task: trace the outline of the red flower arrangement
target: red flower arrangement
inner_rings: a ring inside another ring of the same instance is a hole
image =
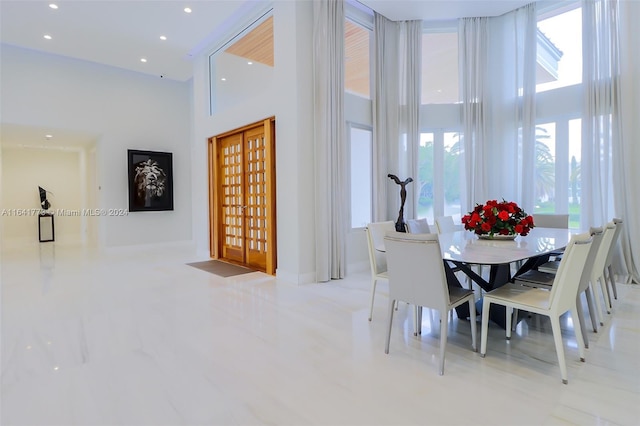
[[[487,235],[490,237],[497,235],[517,235],[526,236],[534,226],[533,217],[529,215],[515,203],[506,201],[488,200],[485,205],[477,204],[473,211],[462,217],[462,222],[466,230],[471,231],[478,235]]]

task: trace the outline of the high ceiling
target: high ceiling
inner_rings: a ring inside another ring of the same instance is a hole
[[[537,0],[360,0],[361,3],[390,19],[395,21],[419,19],[433,21],[443,21],[466,17],[498,16]]]
[[[179,81],[188,81],[192,76],[192,58],[224,37],[228,37],[232,24],[250,18],[259,8],[266,9],[273,1],[267,0],[0,0],[0,43],[92,62]],[[359,2],[394,20],[422,19],[427,20],[453,20],[460,17],[500,15],[528,3],[528,0],[362,0]],[[47,129],[43,129],[2,123],[2,145],[7,146],[56,147],[60,149],[71,149],[92,144],[97,136],[56,129],[54,138],[46,139]],[[251,46],[252,38],[248,37],[227,51],[264,63],[273,63],[273,57],[264,57],[255,46]],[[270,20],[256,29],[256,33],[263,30],[271,31]],[[191,8],[191,13],[184,12],[185,7]],[[56,3],[57,9],[51,8],[50,3]],[[282,1],[309,1],[305,0],[277,0]]]
[[[255,8],[267,6],[271,1],[265,0],[51,0],[0,0],[0,42],[12,45],[94,62],[181,81],[189,80],[192,75],[191,58],[227,32],[229,23],[247,18]],[[527,3],[527,0],[360,0],[366,5],[393,20],[416,19],[449,20],[464,16],[488,16],[499,15]],[[58,9],[49,8],[49,3],[57,3]],[[183,9],[188,6],[193,10],[187,14]],[[44,35],[50,35],[52,39],[45,39]]]
[[[192,77],[192,57],[215,40],[216,36],[224,36],[228,22],[246,19],[249,9],[267,4],[266,0],[189,0],[185,1],[163,0],[0,0],[0,40],[5,43],[21,47],[99,63],[185,82]],[[54,2],[59,8],[53,9],[48,6]],[[184,11],[187,6],[191,9],[191,14]],[[52,39],[45,39],[44,35],[50,35]],[[161,35],[167,40],[160,40]],[[147,62],[140,62],[143,57]]]

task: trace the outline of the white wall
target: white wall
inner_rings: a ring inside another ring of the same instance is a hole
[[[68,151],[20,148],[3,148],[2,163],[2,181],[6,183],[2,189],[3,206],[6,214],[3,221],[4,230],[3,237],[14,243],[38,242],[38,211],[40,204],[38,185],[53,193],[47,195],[52,211],[67,210],[73,213],[80,210],[82,205],[81,182],[85,178],[80,171],[80,151]],[[55,214],[55,237],[56,241],[77,243],[81,241],[81,217],[62,214]]]
[[[0,51],[0,70],[2,123],[76,130],[99,136],[96,147],[95,163],[97,178],[95,182],[88,182],[88,191],[96,193],[98,207],[106,209],[127,209],[127,148],[173,152],[174,192],[174,211],[156,212],[138,212],[118,217],[101,217],[98,234],[101,246],[116,246],[192,240],[191,227],[191,170],[190,141],[192,137],[190,84],[152,77],[119,69],[3,45]],[[87,166],[91,167],[93,160],[88,157]]]
[[[211,81],[213,86],[213,97],[214,101],[213,112],[217,113],[241,103],[245,102],[255,97],[257,93],[264,91],[266,87],[272,86],[273,80],[274,69],[267,65],[256,62],[249,65],[247,59],[233,54],[225,53],[221,53],[215,56]]]
[[[315,281],[314,191],[312,115],[312,72],[311,63],[312,41],[312,2],[275,1],[274,6],[274,47],[275,61],[274,78],[270,86],[250,99],[210,116],[208,102],[208,55],[204,54],[197,59],[194,78],[194,106],[195,136],[193,148],[193,210],[194,232],[199,252],[208,253],[209,236],[208,229],[207,138],[271,116],[276,116],[276,171],[277,235],[277,277],[295,283],[307,283]]]

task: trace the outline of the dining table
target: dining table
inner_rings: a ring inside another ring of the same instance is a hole
[[[534,227],[526,236],[517,235],[514,240],[496,239],[483,239],[471,232],[462,230],[439,234],[439,240],[443,258],[448,277],[452,277],[453,268],[449,264],[455,265],[455,269],[467,275],[485,291],[490,291],[512,281],[513,278],[548,261],[551,255],[566,247],[576,230]],[[505,320],[503,311],[490,313],[490,319],[504,328]],[[473,270],[473,265],[482,265],[490,267],[488,277],[483,277]],[[462,309],[457,311],[458,317],[463,318],[468,314]]]
[[[459,230],[438,234],[448,285],[462,287],[454,272],[460,271],[467,275],[485,291],[490,291],[512,281],[514,277],[522,274],[548,261],[552,253],[556,253],[567,246],[573,234],[580,233],[576,229],[535,227],[525,236],[519,235],[511,240],[497,238],[493,239],[484,239],[472,232],[464,230]],[[490,319],[504,328],[505,320],[504,309],[490,313]],[[456,308],[458,317],[464,319],[469,317],[469,307],[464,303]],[[484,277],[477,273],[472,268],[477,265],[489,266],[488,276]],[[385,252],[383,245],[374,247],[377,251]],[[481,308],[480,302],[477,308]]]
[[[513,264],[519,265],[514,275],[518,275],[547,261],[551,254],[566,247],[576,230],[534,227],[526,236],[517,235],[514,240],[492,239],[482,239],[477,235],[468,231],[458,231],[439,234],[439,238],[443,259],[455,265],[481,287],[484,291],[490,291],[510,281],[512,277],[511,271]],[[472,265],[485,265],[490,267],[489,276],[487,280],[471,269]]]

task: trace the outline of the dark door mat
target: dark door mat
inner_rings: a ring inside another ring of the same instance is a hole
[[[187,265],[203,270],[222,277],[228,277],[254,272],[256,272],[256,270],[241,266],[217,260],[210,260],[208,261],[197,262],[191,263],[187,263]]]

